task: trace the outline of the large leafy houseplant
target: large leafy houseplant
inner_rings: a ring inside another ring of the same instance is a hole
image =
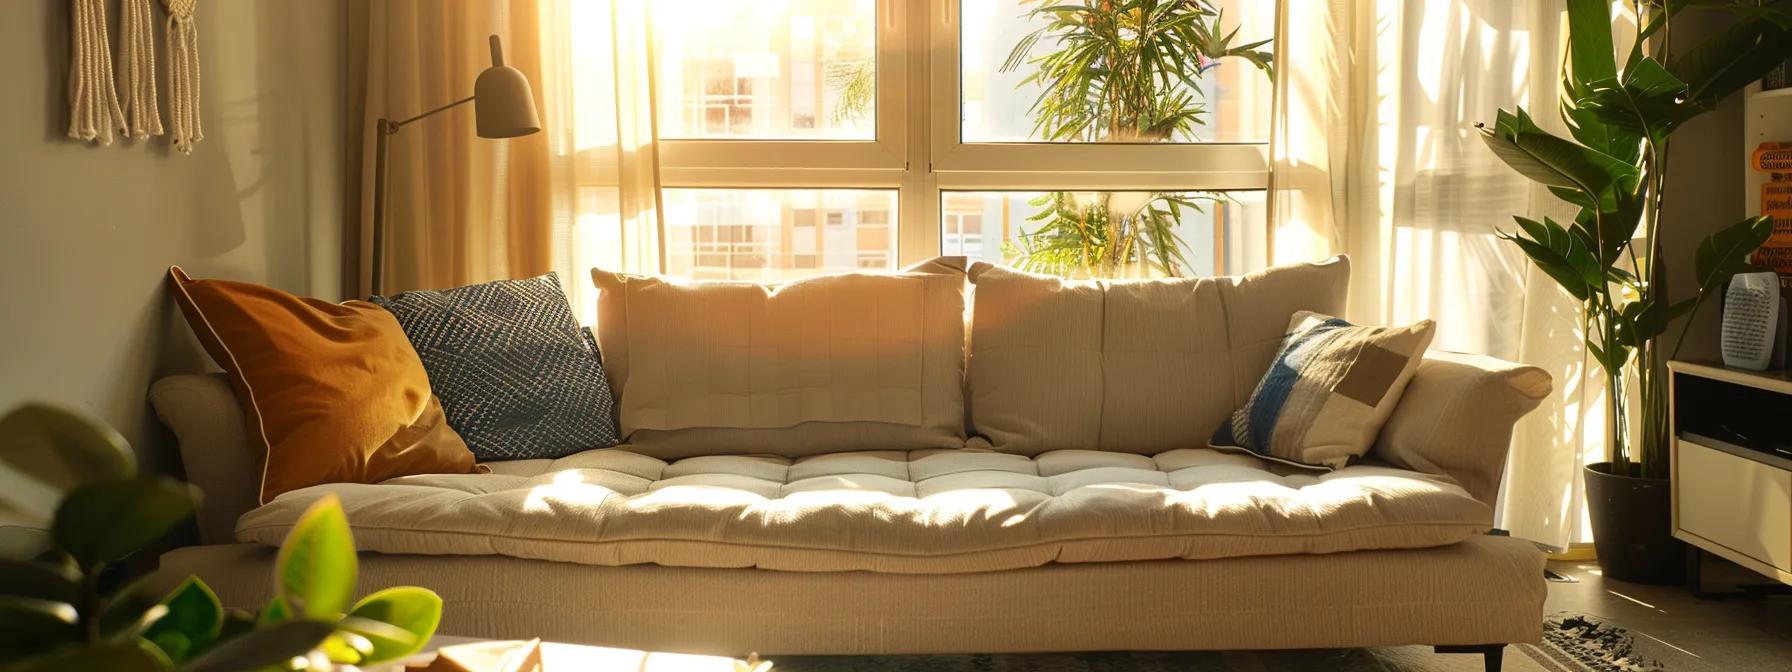
[[[358,565],[347,520],[334,497],[322,499],[301,517],[276,556],[275,597],[256,613],[224,609],[210,587],[193,576],[165,595],[153,594],[147,580],[120,583],[109,569],[173,530],[193,513],[199,493],[179,480],[137,474],[134,456],[118,433],[70,412],[47,406],[26,404],[0,419],[0,514],[49,523],[51,547],[31,559],[0,557],[0,672],[75,670],[222,672],[329,668],[336,665],[375,665],[417,652],[433,634],[441,616],[442,600],[427,588],[403,587],[382,590],[353,602]]]
[[[1682,326],[1671,347],[1663,342],[1673,320],[1690,317],[1738,273],[1750,268],[1747,257],[1771,235],[1770,221],[1759,216],[1740,221],[1709,236],[1694,250],[1696,292],[1676,302],[1668,293],[1662,261],[1662,203],[1666,194],[1669,139],[1684,123],[1715,108],[1722,99],[1749,84],[1792,55],[1792,17],[1782,0],[1762,4],[1749,0],[1637,0],[1631,5],[1638,18],[1634,44],[1622,61],[1617,60],[1610,0],[1567,0],[1569,37],[1558,111],[1570,138],[1543,130],[1526,110],[1500,111],[1494,124],[1479,126],[1487,145],[1505,163],[1579,210],[1571,221],[1517,217],[1517,230],[1500,232],[1580,304],[1585,348],[1598,363],[1608,386],[1606,415],[1611,474],[1665,479],[1669,436],[1665,361],[1677,352],[1688,327]],[[1669,43],[1676,14],[1694,10],[1730,12],[1735,22],[1720,34],[1683,50]],[[1629,407],[1630,380],[1640,392],[1640,408]]]
[[[1243,59],[1273,78],[1272,54],[1263,49],[1270,40],[1240,43],[1237,29],[1224,30],[1222,13],[1213,0],[1033,0],[1027,18],[1044,24],[1017,43],[1000,69],[1005,72],[1030,66],[1033,70],[1019,85],[1040,85],[1041,92],[1032,106],[1033,136],[1045,141],[1149,143],[1185,140],[1205,122],[1208,111],[1200,77],[1227,59]],[[1111,276],[1139,266],[1170,276],[1183,275],[1190,265],[1175,229],[1185,210],[1201,210],[1201,202],[1218,196],[1159,192],[1133,194],[1052,192],[1031,201],[1043,210],[1029,218],[1038,228],[1021,234],[1019,247],[1008,250],[1021,268],[1063,275]],[[1043,42],[1056,48],[1035,57],[1031,52]]]

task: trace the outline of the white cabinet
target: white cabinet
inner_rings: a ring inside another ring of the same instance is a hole
[[[1673,416],[1672,478],[1675,537],[1781,582],[1792,583],[1792,459],[1780,446],[1792,432],[1787,412],[1792,412],[1792,375],[1787,372],[1749,372],[1683,362],[1670,363]]]

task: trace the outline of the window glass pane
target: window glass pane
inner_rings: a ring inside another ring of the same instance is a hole
[[[1173,234],[1182,256],[1172,261],[1178,276],[1234,275],[1263,267],[1267,256],[1265,191],[1193,192],[1178,193],[1105,192],[942,192],[942,254],[959,255],[1040,272],[1077,277],[1139,277],[1164,275],[1160,268],[1140,262],[1156,258],[1152,229]],[[1098,255],[1086,259],[1072,249],[1130,249],[1121,255],[1130,263],[1108,264]],[[1112,244],[1112,237],[1080,235],[1078,230],[1133,231],[1131,247]],[[1146,214],[1154,210],[1168,213],[1173,199],[1181,216],[1164,215],[1155,225]]]
[[[875,67],[876,39],[875,0],[655,0],[654,15],[659,132],[664,139],[809,139],[870,140],[875,138]]]
[[[1236,50],[1273,37],[1276,2],[1261,0],[1193,0],[1171,3],[1062,3],[1034,0],[962,0],[961,71],[962,138],[966,142],[1267,142],[1272,91],[1266,72],[1242,56],[1178,58],[1142,61],[1151,68],[1140,68],[1140,27],[1149,28],[1159,49],[1147,53],[1204,53],[1195,45],[1213,43],[1201,37],[1201,30],[1219,29],[1221,36],[1238,30],[1229,47]],[[1120,6],[1147,4],[1161,8],[1153,20],[1141,22],[1140,13]],[[1039,98],[1053,82],[1068,95]],[[1049,7],[1072,7],[1074,11],[1034,13]],[[1267,56],[1273,45],[1265,44],[1250,50]],[[1185,26],[1192,30],[1156,30],[1165,25]],[[1139,77],[1125,73],[1154,72],[1159,76]],[[1199,15],[1191,23],[1184,23],[1190,13]],[[1038,81],[1025,81],[1045,71]],[[1028,37],[1043,29],[1034,42]]]
[[[663,190],[667,274],[688,278],[772,281],[797,278],[832,272],[895,269],[896,260],[896,222],[897,195],[894,190],[808,189],[701,189],[669,188]]]

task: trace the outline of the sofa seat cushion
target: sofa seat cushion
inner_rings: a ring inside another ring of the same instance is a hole
[[[1207,449],[1179,449],[1148,456],[1105,451],[1059,450],[1031,457],[976,449],[833,453],[793,459],[769,456],[705,456],[667,462],[618,447],[557,458],[493,463],[493,473],[408,476],[376,484],[331,484],[290,492],[240,518],[237,533],[240,540],[277,546],[308,504],[332,493],[340,497],[362,550],[388,553],[509,556],[598,565],[653,564],[698,567],[750,567],[795,571],[874,571],[904,573],[949,573],[1003,570],[1047,564],[1343,552],[1362,549],[1431,547],[1457,543],[1489,529],[1492,511],[1447,479],[1389,467],[1358,464],[1327,473],[1302,472]]]

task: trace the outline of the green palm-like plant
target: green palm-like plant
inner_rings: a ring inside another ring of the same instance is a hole
[[[1609,0],[1568,0],[1569,42],[1558,111],[1572,137],[1564,138],[1541,129],[1524,109],[1500,111],[1494,124],[1478,126],[1491,150],[1508,165],[1580,210],[1571,222],[1517,218],[1518,230],[1500,232],[1581,304],[1585,345],[1608,381],[1607,417],[1613,473],[1664,479],[1667,474],[1667,387],[1662,364],[1677,351],[1687,331],[1684,325],[1670,350],[1661,343],[1673,320],[1692,315],[1736,273],[1750,268],[1747,257],[1771,235],[1771,222],[1762,216],[1743,220],[1706,238],[1695,251],[1696,297],[1671,301],[1661,266],[1661,216],[1670,136],[1685,122],[1716,107],[1720,100],[1754,81],[1792,54],[1792,14],[1786,1],[1688,0],[1636,0],[1633,6],[1639,17],[1635,46],[1621,63],[1616,59]],[[1673,16],[1689,10],[1720,10],[1735,14],[1735,23],[1725,32],[1670,59]],[[1641,391],[1640,436],[1630,436],[1626,381],[1631,370]]]
[[[876,95],[875,66],[873,60],[867,58],[830,63],[825,70],[825,81],[828,87],[837,92],[839,98],[830,114],[831,121],[840,124],[862,118],[872,110]]]
[[[1048,192],[1027,201],[1041,210],[1026,219],[1038,226],[1030,232],[1023,230],[1017,244],[1007,246],[1004,251],[1023,270],[1063,276],[1114,277],[1148,269],[1128,267],[1143,259],[1147,268],[1173,276],[1190,264],[1184,251],[1186,244],[1173,230],[1185,211],[1200,211],[1199,201],[1221,198],[1210,194],[1148,193],[1140,205],[1122,204],[1115,193]]]
[[[1190,139],[1208,112],[1199,76],[1227,59],[1236,58],[1254,64],[1273,79],[1272,55],[1263,48],[1270,40],[1239,43],[1236,29],[1223,30],[1223,15],[1212,0],[1036,0],[1027,17],[1045,24],[1016,43],[1000,70],[1007,72],[1030,66],[1034,69],[1021,83],[1043,88],[1032,107],[1035,138],[1056,142],[1159,142]],[[1060,274],[1110,275],[1130,265],[1144,263],[1167,275],[1181,275],[1187,266],[1185,246],[1173,232],[1184,210],[1201,211],[1199,202],[1218,196],[1152,193],[1144,206],[1118,211],[1085,206],[1067,192],[1055,192],[1034,201],[1046,209],[1031,218],[1040,228],[1021,235],[1021,243],[1008,249],[1022,267]],[[1046,41],[1056,48],[1035,58],[1032,51]],[[1102,195],[1098,205],[1108,205],[1112,199]]]

